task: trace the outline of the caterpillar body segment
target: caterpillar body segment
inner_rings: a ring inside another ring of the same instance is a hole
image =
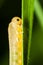
[[[9,24],[8,31],[9,44],[9,65],[23,65],[23,39],[22,32],[23,34],[22,25],[22,20],[18,17],[14,17]]]

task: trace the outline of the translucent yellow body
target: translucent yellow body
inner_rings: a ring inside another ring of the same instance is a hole
[[[8,30],[9,42],[9,53],[10,51],[9,56],[9,65],[22,65],[22,52],[23,54],[22,48],[23,44],[22,46],[22,39],[23,41],[22,34],[22,20],[18,17],[14,17],[9,24]]]

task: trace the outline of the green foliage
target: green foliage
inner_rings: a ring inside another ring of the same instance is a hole
[[[42,64],[39,59],[39,56],[41,58],[40,55],[41,55],[41,53],[43,54],[42,50],[43,51],[42,49],[43,49],[43,48],[40,47],[43,47],[43,40],[42,39],[43,39],[43,31],[42,30],[43,30],[43,12],[42,12],[42,8],[41,7],[38,0],[22,0],[22,20],[23,20],[23,31],[24,33],[23,33],[23,43],[24,45],[23,45],[24,47],[23,48],[24,48],[24,65],[39,65],[41,63]],[[36,14],[37,18],[35,17],[35,20],[33,21],[34,17],[33,15],[34,15],[34,10],[35,10],[35,14]],[[34,25],[33,25],[33,22],[34,22]],[[37,21],[37,20],[39,20]],[[40,27],[40,26],[42,26]],[[40,53],[41,52],[41,53]],[[43,56],[43,55],[42,55]],[[37,59],[38,59],[38,60]],[[41,59],[42,60],[42,59]],[[40,63],[39,62],[40,62]]]
[[[24,65],[26,64],[27,65],[28,65],[29,61],[30,49],[31,43],[32,31],[33,22],[33,18],[34,6],[34,0],[22,0],[22,14],[23,26],[23,33],[24,31],[23,38],[24,49]]]

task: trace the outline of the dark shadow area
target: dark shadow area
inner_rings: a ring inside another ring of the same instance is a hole
[[[43,0],[39,0],[40,3],[42,8],[43,8]]]

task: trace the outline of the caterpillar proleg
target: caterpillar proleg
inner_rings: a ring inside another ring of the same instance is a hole
[[[22,22],[21,18],[17,17],[13,17],[15,18],[12,18],[11,22],[9,24],[8,28],[8,32],[9,44],[9,65],[23,65],[23,40],[22,31],[23,33],[22,26]]]

